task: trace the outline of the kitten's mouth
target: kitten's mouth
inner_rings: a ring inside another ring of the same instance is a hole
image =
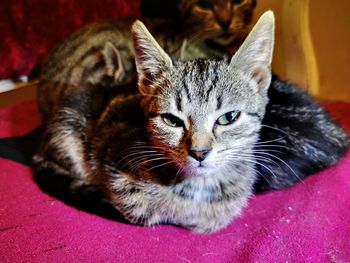
[[[204,166],[205,165],[200,164],[193,169],[197,170],[201,171],[199,170],[204,170],[208,168]]]
[[[221,45],[228,45],[234,41],[235,37],[236,36],[227,32],[223,32],[222,34],[217,37],[218,38],[213,39],[213,41]]]
[[[193,176],[200,176],[205,175],[211,172],[213,169],[207,165],[202,163],[203,162],[197,162],[195,163],[189,164],[186,170],[187,170],[188,175]]]
[[[223,32],[223,33],[211,39],[208,39],[207,42],[210,47],[217,49],[223,52],[227,52],[226,47],[230,46],[235,40],[236,39],[236,35],[228,33],[229,32]]]
[[[208,167],[201,162],[199,162],[198,166],[195,168],[200,168],[203,169]]]

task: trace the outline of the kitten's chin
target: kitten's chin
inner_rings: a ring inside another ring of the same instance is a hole
[[[232,43],[236,38],[236,34],[232,34],[226,33],[225,32],[218,35],[218,36],[210,40],[213,42],[220,45],[225,46],[226,46]]]
[[[221,36],[220,36],[214,39],[213,41],[218,44],[223,46],[227,46],[232,43],[235,39],[235,36],[229,36],[223,35]]]
[[[206,163],[201,163],[197,161],[192,161],[188,162],[184,170],[187,177],[188,176],[206,176],[211,174],[217,171],[218,168],[216,167],[212,167]]]

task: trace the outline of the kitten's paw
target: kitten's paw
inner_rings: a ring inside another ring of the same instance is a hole
[[[183,227],[190,230],[191,231],[200,234],[210,234],[218,231],[224,228],[228,224],[216,223],[210,223],[203,225],[204,224],[193,225],[181,226]]]
[[[55,163],[44,158],[43,156],[39,155],[34,155],[33,160],[33,162],[35,166],[37,171],[48,170],[52,170],[59,174],[69,176],[70,174],[70,172],[65,169],[61,166]]]

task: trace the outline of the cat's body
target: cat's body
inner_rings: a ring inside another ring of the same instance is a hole
[[[35,157],[38,172],[44,172],[43,176],[51,177],[50,173],[54,172],[64,180],[68,177],[73,180],[70,191],[80,191],[78,187],[95,186],[103,192],[105,197],[131,223],[146,225],[153,225],[166,223],[179,225],[197,232],[213,232],[228,224],[235,216],[239,215],[252,191],[252,187],[256,176],[252,159],[245,162],[238,162],[225,173],[216,170],[213,174],[199,175],[184,175],[180,168],[173,165],[167,154],[151,142],[146,128],[147,120],[140,106],[141,97],[135,88],[128,86],[109,94],[106,90],[105,95],[109,97],[106,107],[97,109],[92,106],[102,93],[91,86],[91,92],[86,91],[82,103],[82,97],[78,94],[72,94],[71,98],[64,98],[65,104],[50,122],[40,150]],[[252,157],[251,147],[247,147],[244,151]]]
[[[262,129],[260,133],[260,142],[256,145],[257,157],[257,168],[259,176],[255,186],[255,191],[262,191],[274,189],[280,189],[291,186],[297,182],[300,182],[307,176],[317,172],[334,164],[346,153],[349,145],[349,141],[348,137],[341,127],[332,119],[322,106],[315,101],[306,91],[292,84],[282,80],[276,76],[273,76],[268,94],[269,98],[269,102],[266,109],[266,114],[262,122]]]
[[[46,127],[46,136],[35,159],[38,171],[50,170],[64,177],[73,178],[72,189],[85,185],[94,185],[103,191],[105,196],[130,222],[148,225],[163,223],[180,225],[198,232],[211,232],[222,228],[238,215],[253,191],[254,183],[257,190],[279,189],[290,185],[311,173],[333,164],[345,153],[348,143],[347,136],[307,94],[295,87],[275,78],[270,85],[270,67],[273,39],[273,25],[271,15],[252,34],[230,62],[209,60],[181,61],[173,62],[139,25],[134,31],[139,93],[133,80],[133,65],[125,63],[132,59],[131,41],[119,42],[118,35],[110,39],[80,35],[84,30],[51,53],[43,70],[39,88],[39,105]],[[78,49],[82,56],[74,56],[63,50],[75,51],[73,42],[88,38],[87,49]],[[68,63],[69,59],[78,59]]]
[[[148,225],[163,223],[175,224],[200,232],[213,232],[225,226],[240,213],[252,191],[256,177],[253,150],[258,139],[267,100],[266,95],[270,80],[269,66],[271,61],[273,41],[273,15],[268,14],[242,48],[231,60],[210,60],[172,61],[140,23],[135,24],[133,32],[139,92],[130,84],[124,86],[113,81],[105,87],[103,83],[82,83],[74,88],[68,85],[57,99],[55,108],[46,103],[39,105],[44,114],[46,129],[45,137],[35,160],[38,171],[52,170],[63,177],[74,178],[73,188],[85,185],[94,185],[101,189],[106,197],[130,222]],[[44,85],[39,92],[45,87],[47,94],[55,90],[55,86]],[[262,63],[255,63],[255,57],[261,57]],[[105,63],[103,68],[107,70],[109,63]],[[117,66],[113,72],[119,72]]]

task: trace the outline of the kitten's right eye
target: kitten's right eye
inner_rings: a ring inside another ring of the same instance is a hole
[[[216,122],[218,125],[222,125],[225,126],[230,124],[236,121],[240,116],[240,112],[236,111],[230,111],[232,112],[228,112],[218,118]]]
[[[212,7],[212,3],[208,0],[199,0],[198,3],[197,3],[200,8],[205,9],[211,9]]]
[[[166,114],[161,114],[161,117],[164,123],[171,127],[184,127],[184,124],[182,120],[175,116],[171,114],[165,113]]]

